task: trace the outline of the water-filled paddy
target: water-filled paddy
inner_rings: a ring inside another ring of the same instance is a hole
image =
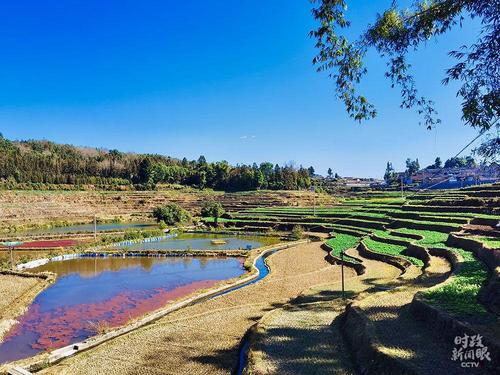
[[[275,244],[281,241],[278,237],[256,236],[233,236],[221,234],[192,234],[186,233],[175,237],[156,242],[144,243],[135,243],[128,245],[119,246],[118,248],[130,250],[166,250],[170,249],[175,250],[187,250],[191,249],[200,250],[217,250],[240,249],[251,249]],[[224,240],[225,244],[213,244],[211,240]]]
[[[201,289],[210,287],[222,280],[240,276],[244,273],[241,258],[152,257],[126,258],[114,257],[106,258],[85,258],[49,263],[33,271],[49,270],[58,274],[58,280],[47,289],[38,295],[28,310],[19,320],[19,324],[13,327],[0,346],[0,363],[14,360],[34,355],[40,352],[77,342],[94,335],[103,328],[120,326],[132,319],[159,308],[170,301]]]

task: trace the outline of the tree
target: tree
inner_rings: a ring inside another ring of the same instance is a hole
[[[390,185],[397,181],[397,176],[395,171],[391,162],[388,161],[387,163],[386,170],[384,175],[384,179],[387,184]]]
[[[473,153],[481,158],[482,158],[483,162],[499,162],[500,154],[500,136],[495,136],[492,134],[490,134],[482,144],[473,150]]]
[[[436,168],[442,168],[443,163],[442,162],[441,158],[439,157],[438,156],[435,160],[433,167]]]
[[[329,178],[331,179],[333,176],[333,172],[331,168],[328,168],[328,169],[327,173]]]
[[[418,158],[415,160],[414,161],[409,158],[406,161],[406,170],[405,172],[407,176],[411,176],[413,175],[420,170],[420,166],[419,163]]]
[[[198,165],[203,166],[207,164],[207,163],[206,159],[204,155],[200,155],[200,156],[197,161]]]
[[[472,156],[467,156],[466,158],[465,156],[465,161],[466,167],[470,168],[474,168],[477,167],[477,164],[475,160]]]
[[[114,173],[115,167],[116,162],[121,159],[123,155],[122,154],[121,152],[115,149],[111,150],[110,150],[108,154],[109,155],[110,165],[110,175],[112,175]]]
[[[224,208],[220,202],[215,201],[211,200],[213,201],[207,201],[203,203],[201,210],[201,216],[204,217],[212,217],[214,218],[214,222],[217,226],[218,220],[225,212]]]
[[[157,207],[153,210],[153,217],[159,222],[163,222],[169,225],[175,225],[189,222],[191,219],[190,213],[178,205],[174,203],[170,203],[165,205]]]
[[[156,184],[162,183],[187,185],[199,188],[210,188],[233,191],[250,190],[262,188],[273,189],[303,189],[310,185],[309,171],[301,166],[298,170],[291,165],[283,167],[269,163],[231,166],[227,161],[209,163],[202,157],[197,161],[180,160],[166,156],[154,154],[143,154],[123,153],[117,150],[106,151],[98,149],[85,149],[69,145],[62,145],[46,141],[12,141],[0,137],[0,181],[16,181],[13,183],[93,185],[100,189],[130,188],[132,183],[137,190],[151,190],[156,188]],[[120,164],[118,169],[118,159]]]
[[[307,168],[310,177],[313,177],[315,173],[315,170],[313,166],[309,166],[311,167]]]
[[[465,167],[469,168],[473,168],[477,166],[476,162],[472,156],[468,156],[466,157],[454,157],[447,160],[446,161],[444,167],[447,168],[461,168]]]
[[[401,10],[394,1],[390,8],[382,12],[360,37],[350,42],[345,35],[345,31],[351,25],[346,17],[347,0],[309,0],[316,5],[312,13],[320,25],[309,34],[315,39],[318,53],[313,60],[318,72],[327,72],[334,82],[337,98],[343,101],[349,116],[358,121],[366,120],[375,117],[377,113],[375,107],[362,95],[358,93],[358,86],[367,71],[364,61],[367,53],[372,48],[388,60],[386,76],[391,82],[391,87],[398,86],[401,90],[401,108],[416,108],[428,130],[440,123],[432,100],[419,96],[414,78],[410,72],[411,65],[407,61],[408,53],[427,43],[431,37],[436,37],[461,26],[465,18],[476,18],[481,20],[481,31],[475,42],[469,46],[462,46],[448,54],[457,60],[456,64],[448,69],[442,83],[447,84],[451,81],[458,81],[461,85],[456,95],[461,98],[462,121],[482,132],[490,130],[494,126],[499,129],[497,122],[500,115],[500,59],[498,55],[498,48],[500,41],[500,7],[497,0],[488,1],[482,0],[417,0],[410,9]],[[480,151],[485,153],[498,152],[499,134],[494,142],[489,141]]]

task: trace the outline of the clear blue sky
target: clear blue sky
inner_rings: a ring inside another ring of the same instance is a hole
[[[453,64],[446,52],[473,40],[479,31],[477,23],[466,23],[463,29],[452,32],[437,40],[430,40],[425,48],[411,56],[421,93],[435,99],[443,124],[435,131],[430,132],[418,124],[420,118],[412,111],[399,109],[399,94],[383,76],[385,62],[372,53],[368,61],[369,75],[364,84],[365,93],[377,106],[379,117],[360,125],[348,118],[341,104],[334,99],[332,83],[323,75],[316,73],[310,62],[315,52],[313,40],[309,39],[308,32],[314,25],[308,0],[231,1],[125,0],[46,0],[42,1],[6,0],[0,3],[0,131],[9,139],[45,139],[79,145],[119,149],[125,151],[159,153],[181,158],[195,159],[202,153],[211,161],[224,159],[234,164],[269,161],[281,164],[290,161],[307,166],[312,165],[322,174],[330,167],[341,175],[382,176],[388,159],[401,169],[407,157],[418,158],[423,166],[432,162],[437,154],[444,159],[454,154],[476,134],[461,122],[455,84],[445,88],[440,83],[446,68]],[[349,12],[354,31],[362,31],[391,1],[351,1]]]

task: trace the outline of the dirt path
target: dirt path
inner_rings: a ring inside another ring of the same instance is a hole
[[[256,374],[303,374],[307,373],[322,374],[355,374],[348,351],[344,344],[336,322],[337,317],[344,311],[345,305],[341,298],[341,282],[336,282],[313,287],[307,291],[291,303],[270,312],[262,318],[252,339],[249,361],[246,372]],[[400,275],[400,271],[396,268],[385,263],[362,258],[356,249],[349,249],[348,254],[363,259],[363,264],[367,267],[366,274],[346,281],[346,294],[351,297],[355,294],[386,284]]]
[[[332,266],[324,260],[325,254],[318,242],[299,246],[281,251],[267,258],[272,271],[269,276],[257,283],[233,292],[175,312],[153,324],[111,341],[89,351],[68,359],[53,367],[44,370],[42,374],[229,374],[237,365],[239,344],[246,331],[268,311],[287,302],[311,286],[327,282],[334,282],[339,279],[340,271],[339,266]],[[354,277],[354,272],[348,271],[348,277]]]
[[[378,350],[401,364],[402,368],[406,368],[408,373],[419,374],[427,374],[431,373],[442,374],[465,374],[488,373],[470,369],[464,369],[460,367],[460,363],[451,360],[453,344],[436,339],[431,331],[426,328],[424,324],[418,322],[408,309],[415,293],[416,293],[445,280],[450,269],[448,262],[441,258],[431,256],[431,264],[422,278],[394,290],[375,294],[356,303],[370,323],[374,329]]]

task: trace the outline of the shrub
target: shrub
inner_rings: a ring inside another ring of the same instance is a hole
[[[189,222],[191,218],[190,214],[180,206],[174,203],[171,203],[166,205],[157,207],[153,210],[153,217],[159,222],[163,221],[167,225],[174,225]]]
[[[303,227],[299,225],[295,225],[292,229],[292,237],[297,240],[303,237],[303,231],[304,233]]]
[[[214,223],[217,224],[219,219],[225,212],[220,202],[214,201],[205,201],[201,209],[201,216],[204,217],[213,217],[214,219]]]

